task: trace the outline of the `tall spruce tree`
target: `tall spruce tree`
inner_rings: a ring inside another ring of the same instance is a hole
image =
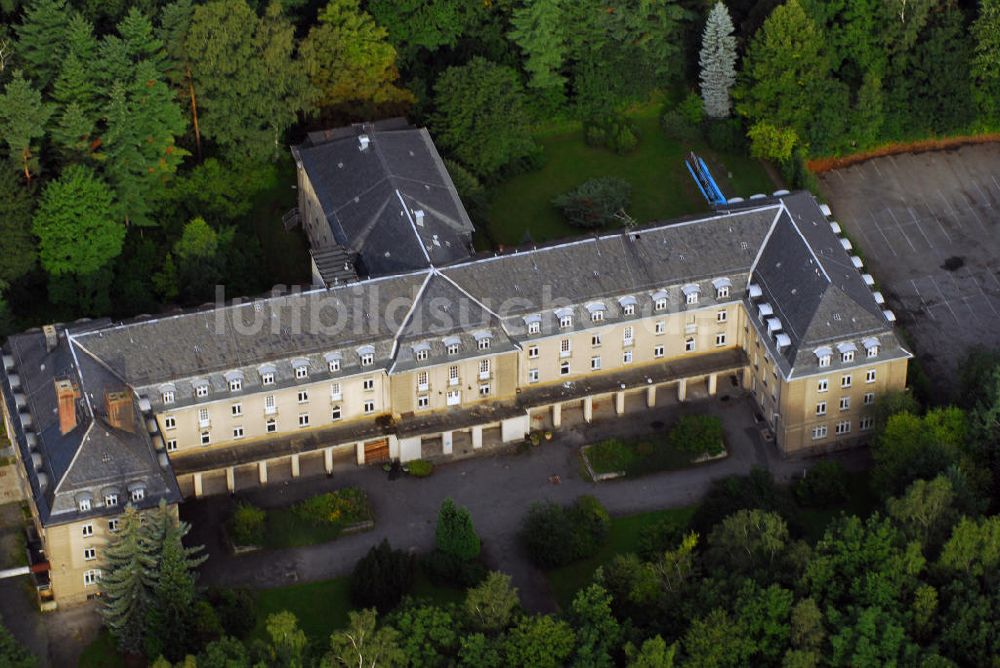
[[[104,552],[104,572],[101,584],[103,602],[100,612],[106,626],[120,649],[127,653],[137,653],[143,650],[147,620],[151,605],[150,593],[156,576],[157,558],[151,549],[148,539],[148,533],[143,527],[141,515],[134,507],[129,506],[123,514],[118,532]]]
[[[53,110],[51,105],[42,101],[41,94],[24,77],[20,71],[15,71],[0,97],[0,136],[8,146],[11,160],[23,174],[28,183],[38,168],[38,160],[32,148],[33,140],[45,136],[45,127]]]
[[[193,66],[186,48],[186,40],[191,24],[194,9],[191,0],[176,0],[164,7],[160,15],[159,36],[164,45],[166,57],[167,76],[182,102],[186,113],[190,115],[191,125],[194,135],[195,147],[199,161],[202,157],[202,150],[198,108],[198,95],[195,89],[192,70]]]
[[[66,34],[72,12],[66,5],[65,0],[34,0],[26,6],[21,23],[15,27],[17,35],[16,51],[27,75],[40,88],[44,90],[52,83],[56,76],[66,49]]]
[[[561,101],[566,78],[561,72],[567,56],[566,23],[562,0],[531,0],[513,11],[511,22],[512,28],[509,36],[518,45],[525,55],[524,67],[530,76],[528,86]]]
[[[732,19],[724,3],[719,0],[710,11],[704,31],[700,56],[700,73],[701,93],[706,114],[713,118],[727,118],[731,111],[730,90],[736,80],[736,41]]]

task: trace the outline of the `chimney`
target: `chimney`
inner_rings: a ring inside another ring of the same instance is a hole
[[[418,209],[414,211],[414,218],[416,225],[420,226],[424,226],[424,217],[425,215],[423,209]]]
[[[54,380],[58,409],[60,429],[61,434],[66,435],[77,426],[77,420],[76,401],[80,396],[79,391],[70,380]]]
[[[47,352],[51,352],[58,346],[58,335],[55,326],[50,324],[42,327],[45,338]]]
[[[368,148],[370,141],[370,137],[366,134],[362,134],[358,136],[359,146],[359,151],[364,151]]]
[[[129,432],[134,432],[134,413],[131,393],[127,391],[120,392],[105,392],[105,409],[108,423],[114,428]]]

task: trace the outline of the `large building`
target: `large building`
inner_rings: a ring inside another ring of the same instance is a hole
[[[567,410],[589,422],[600,404],[621,415],[629,404],[653,405],[667,393],[679,400],[716,393],[720,380],[741,384],[755,399],[780,451],[789,455],[841,447],[863,440],[873,425],[873,406],[880,394],[904,387],[908,359],[873,281],[825,211],[808,193],[785,194],[744,203],[705,216],[480,257],[458,248],[467,219],[445,172],[440,182],[457,211],[416,196],[431,184],[384,173],[391,151],[378,148],[383,133],[371,132],[362,147],[356,132],[340,140],[355,153],[379,156],[380,215],[368,218],[368,239],[380,236],[376,246],[368,247],[325,189],[300,149],[300,184],[310,184],[304,197],[326,203],[310,237],[328,227],[352,266],[366,269],[329,287],[120,323],[90,321],[12,336],[4,350],[4,417],[15,440],[38,531],[51,564],[52,588],[60,600],[77,600],[92,587],[91,546],[102,521],[128,499],[149,504],[265,483],[274,472],[333,471],[336,460],[367,463],[435,456],[523,439],[532,428],[559,428]],[[452,245],[435,246],[445,227],[456,230]],[[422,131],[407,136],[433,149]],[[418,194],[403,194],[402,180]]]

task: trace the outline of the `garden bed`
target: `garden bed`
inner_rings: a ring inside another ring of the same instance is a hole
[[[271,509],[261,509],[248,504],[240,504],[225,528],[233,550],[237,554],[255,549],[277,549],[304,546],[329,542],[346,533],[354,533],[371,529],[374,525],[374,518],[366,492],[358,488],[349,487],[312,497],[288,507]]]

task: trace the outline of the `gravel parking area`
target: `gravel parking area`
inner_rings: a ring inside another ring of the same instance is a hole
[[[949,394],[956,390],[956,368],[971,345],[1000,346],[1000,176],[1000,144],[983,144],[945,151],[889,156],[820,174],[821,188],[837,220],[852,239],[898,320],[910,336],[916,353],[936,385]]]

